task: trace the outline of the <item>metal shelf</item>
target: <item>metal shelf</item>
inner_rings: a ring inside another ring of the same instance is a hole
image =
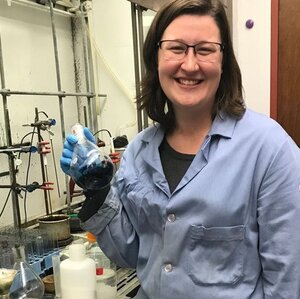
[[[127,0],[142,7],[146,9],[149,9],[157,12],[167,1],[165,0],[151,0],[153,1],[147,0]]]

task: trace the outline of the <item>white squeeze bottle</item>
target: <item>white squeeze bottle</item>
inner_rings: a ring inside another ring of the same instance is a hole
[[[63,299],[96,299],[96,268],[94,260],[86,256],[85,247],[83,244],[71,244],[69,247],[69,259],[63,260],[60,264],[61,286],[61,293]]]

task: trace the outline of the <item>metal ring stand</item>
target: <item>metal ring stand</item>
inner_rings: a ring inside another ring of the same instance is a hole
[[[86,92],[79,92],[80,88],[76,85],[77,92],[66,92],[62,90],[60,72],[58,49],[53,5],[52,0],[48,0],[51,23],[56,72],[57,84],[58,91],[56,92],[32,91],[34,92],[10,90],[6,86],[4,72],[4,62],[2,49],[1,34],[0,37],[0,68],[1,86],[0,93],[2,97],[4,114],[4,121],[7,147],[12,146],[12,139],[8,106],[8,96],[13,95],[25,95],[54,96],[58,97],[58,102],[60,114],[61,131],[63,142],[65,138],[65,126],[63,104],[63,100],[67,97],[76,96],[77,98],[82,97],[86,97],[87,101],[89,120],[89,124],[93,129],[93,111],[91,108],[92,103],[90,102],[98,96],[106,96],[104,95],[96,95],[92,87],[94,85],[92,81],[91,71],[92,69],[92,61],[90,55],[91,51],[89,48],[89,44],[86,40],[86,36],[83,37],[84,55],[84,63],[86,82]],[[21,220],[17,186],[14,158],[9,154],[8,159],[10,178],[10,187],[12,191],[13,218],[15,227],[21,227]],[[69,188],[69,178],[65,175],[65,179],[67,194],[67,203],[68,209],[70,209],[71,203]],[[81,11],[82,22],[86,22],[83,12]],[[45,198],[45,204],[47,208],[47,198]],[[72,22],[72,31],[74,26]],[[75,46],[73,43],[73,49]]]

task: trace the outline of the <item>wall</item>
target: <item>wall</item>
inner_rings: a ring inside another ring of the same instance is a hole
[[[113,136],[116,136],[125,134],[130,140],[135,135],[137,131],[135,97],[135,89],[133,51],[133,46],[130,2],[125,0],[112,0],[108,1],[93,1],[93,9],[90,15],[90,35],[94,53],[95,60],[95,80],[98,85],[98,92],[108,97],[100,99],[98,106],[99,118],[99,129],[103,128],[109,130]],[[106,141],[108,137],[102,134],[102,139]]]
[[[251,0],[233,0],[233,39],[237,57],[242,73],[246,103],[248,107],[270,116],[270,62],[271,16],[271,0]],[[254,21],[254,25],[252,29],[247,29],[245,24],[248,19],[252,19]]]
[[[2,43],[2,51],[4,70],[5,88],[15,91],[31,91],[54,92],[58,91],[57,84],[50,16],[48,11],[17,4],[13,1],[9,7],[6,1],[0,0],[0,32]],[[59,160],[62,149],[62,139],[60,117],[60,111],[57,97],[52,96],[10,95],[8,99],[8,109],[10,116],[10,124],[13,143],[19,143],[26,134],[32,131],[32,127],[22,126],[34,122],[36,108],[47,113],[49,117],[57,120],[57,125],[52,127],[53,137],[53,146],[54,160],[51,154],[47,156],[49,181],[55,182],[54,190],[50,192],[53,211],[59,208],[65,204],[65,177],[59,166]],[[75,92],[75,78],[70,19],[66,16],[55,14],[55,19],[61,75],[61,82],[62,90],[69,92]],[[17,183],[25,186],[28,175],[28,183],[37,182],[42,185],[40,158],[38,154],[33,154],[29,162],[29,154],[21,154],[22,163],[17,176]],[[25,200],[25,192],[21,192],[19,199],[22,221],[25,217],[24,205],[26,206],[27,220],[45,214],[44,194],[42,190],[37,190],[28,194]],[[9,189],[0,189],[0,214],[5,206],[3,214],[0,218],[0,225],[13,223],[13,212],[11,199],[9,195]],[[63,102],[66,129],[68,130],[77,119],[77,105],[75,97],[67,97]],[[6,145],[2,97],[0,97],[0,146]],[[6,154],[0,154],[0,172],[8,171],[8,160]],[[9,176],[0,177],[0,185],[10,183]],[[57,185],[54,164],[57,168],[58,182],[61,192],[59,196]],[[44,139],[50,141],[50,135],[45,131],[41,131]],[[30,141],[32,135],[28,135],[24,141]],[[46,119],[45,115],[39,114],[40,119]],[[37,144],[37,138],[35,134],[33,144]],[[6,207],[4,202],[8,199]]]

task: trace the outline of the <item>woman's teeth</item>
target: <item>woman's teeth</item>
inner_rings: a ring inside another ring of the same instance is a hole
[[[195,85],[200,83],[202,81],[198,80],[184,79],[178,79],[178,81],[180,84],[187,85]]]

